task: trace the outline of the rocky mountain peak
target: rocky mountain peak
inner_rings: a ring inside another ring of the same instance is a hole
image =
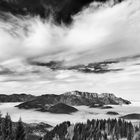
[[[113,99],[118,98],[112,93],[104,93],[100,94],[96,93],[85,92],[77,91],[78,90],[64,93],[64,95],[69,96],[75,95],[76,96],[87,98],[112,98]]]
[[[75,90],[77,91],[73,91],[64,93],[64,95],[69,96],[75,95],[76,96],[87,98],[94,98],[98,97],[98,94],[96,93],[83,92],[79,91]]]
[[[112,93],[103,93],[98,95],[100,96],[98,97],[105,98],[110,98],[115,99],[117,97]]]

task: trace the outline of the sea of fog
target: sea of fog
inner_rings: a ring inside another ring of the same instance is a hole
[[[111,109],[104,109],[94,108],[90,108],[86,106],[75,106],[79,111],[75,113],[69,114],[54,114],[46,112],[41,112],[33,110],[17,109],[19,108],[15,107],[17,105],[21,103],[1,103],[0,106],[0,110],[4,117],[5,114],[6,116],[6,113],[10,114],[13,121],[18,121],[20,117],[21,117],[24,122],[29,123],[35,123],[44,122],[49,124],[53,126],[64,121],[70,121],[73,123],[80,122],[84,122],[88,120],[86,119],[99,119],[116,118],[114,117],[118,118],[120,116],[132,113],[140,113],[140,101],[136,101],[129,105],[113,105],[113,108]],[[109,111],[114,111],[119,113],[119,115],[109,115],[105,114]],[[139,121],[137,120],[136,120],[137,122]]]

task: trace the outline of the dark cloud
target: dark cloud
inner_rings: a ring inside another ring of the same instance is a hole
[[[0,91],[14,90],[18,91],[22,90],[25,91],[29,90],[34,92],[37,91],[47,91],[50,93],[55,92],[60,93],[60,91],[77,89],[82,90],[90,90],[118,92],[118,94],[134,92],[139,94],[139,86],[140,78],[139,65],[133,65],[139,62],[139,56],[127,57],[123,56],[131,56],[140,52],[140,6],[140,0],[127,0],[123,2],[115,5],[111,5],[110,1],[104,4],[95,2],[90,4],[89,6],[72,17],[73,21],[70,27],[62,24],[53,24],[52,20],[44,20],[37,16],[16,16],[10,13],[0,14],[0,62],[3,67],[0,74],[0,85]],[[75,3],[78,1],[71,0]],[[60,1],[56,1],[56,5]],[[62,12],[62,16],[66,14]],[[3,16],[7,15],[5,19]],[[14,11],[13,7],[11,7]]]
[[[0,75],[14,75],[16,73],[8,68],[6,68],[2,66],[0,66]]]
[[[74,70],[85,73],[95,73],[99,74],[103,73],[102,74],[110,72],[115,72],[124,70],[124,68],[111,68],[112,64],[115,66],[116,65],[119,63],[126,62],[133,61],[140,58],[140,55],[132,55],[134,56],[121,57],[116,59],[112,58],[112,59],[100,62],[90,63],[86,65],[80,64],[82,65],[67,66],[65,61],[55,61],[45,62],[47,63],[43,62],[30,62],[31,65],[42,67],[46,67],[51,69],[52,70]],[[136,65],[140,65],[138,62]]]
[[[72,20],[73,15],[74,15],[79,12],[80,12],[82,8],[87,6],[92,2],[94,1],[106,3],[105,2],[109,0],[60,0],[62,1],[54,0],[13,0],[1,0],[0,3],[0,11],[9,12],[10,12],[15,15],[23,15],[21,16],[30,15],[28,14],[36,16],[39,15],[42,19],[47,18],[51,15],[53,15],[54,20],[58,23],[62,23],[63,22],[69,24]],[[124,0],[114,0],[115,4],[116,3],[123,1]]]
[[[41,67],[46,67],[51,69],[52,70],[73,70],[85,73],[102,73],[115,72],[123,70],[124,69],[117,69],[113,68],[115,69],[110,68],[110,65],[113,64],[119,63],[119,61],[115,60],[117,61],[113,60],[115,61],[106,61],[94,63],[92,63],[85,65],[78,65],[70,66],[66,66],[64,60],[63,62],[59,61],[51,61],[47,63],[41,62],[32,62],[31,65],[33,65]]]
[[[32,65],[43,67],[47,67],[53,70],[58,70],[65,69],[63,63],[63,61],[51,61],[46,63],[42,62],[30,62],[31,66]]]

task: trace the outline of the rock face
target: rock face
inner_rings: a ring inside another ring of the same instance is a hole
[[[59,103],[68,104],[66,105],[72,106],[85,105],[90,106],[94,104],[99,104],[106,105],[111,104],[115,105],[122,104],[130,104],[130,102],[121,98],[119,98],[112,94],[103,93],[103,94],[92,93],[76,91],[71,91],[73,92],[68,92],[63,94],[57,95],[49,95],[49,94],[36,97],[35,99],[27,102],[25,102],[17,106],[18,108],[31,109],[37,109],[41,110],[44,109],[45,106],[46,108]]]
[[[117,105],[120,104],[130,104],[130,102],[121,98],[116,97],[114,94],[108,93],[104,93],[100,94],[96,93],[83,92],[77,91],[71,91],[73,92],[68,92],[64,94],[61,95],[63,96],[68,100],[66,101],[70,101],[69,104],[78,105],[92,105],[93,103],[96,104],[106,105],[109,104]],[[76,101],[78,102],[73,102]]]
[[[14,94],[10,95],[0,94],[0,101],[1,103],[8,102],[24,102],[32,100],[36,98],[37,97],[32,95],[26,94]]]

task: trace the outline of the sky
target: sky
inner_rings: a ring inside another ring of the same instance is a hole
[[[117,96],[123,97],[127,99],[131,99],[136,100],[140,97],[139,93],[140,89],[139,85],[140,83],[140,57],[131,57],[140,54],[140,1],[138,0],[125,0],[124,2],[114,5],[113,5],[111,1],[103,4],[95,2],[88,7],[85,7],[83,10],[73,17],[73,22],[70,26],[60,25],[55,25],[51,19],[43,21],[38,17],[33,17],[29,16],[23,17],[16,17],[8,13],[4,14],[9,17],[7,21],[5,21],[0,17],[0,94],[25,93],[38,95],[43,94],[60,94],[67,91],[76,90],[103,93],[107,93],[105,92],[113,93]],[[114,59],[126,57],[131,58],[126,61],[120,59],[120,61],[109,66],[111,68],[121,68],[122,70],[113,72],[113,71],[105,73],[85,73],[73,70],[67,70],[63,69],[59,70],[52,70],[48,67],[34,65],[30,62],[42,62],[47,63],[51,61],[62,61],[64,66],[75,66],[80,64],[85,65],[96,62],[104,61],[110,59]]]

